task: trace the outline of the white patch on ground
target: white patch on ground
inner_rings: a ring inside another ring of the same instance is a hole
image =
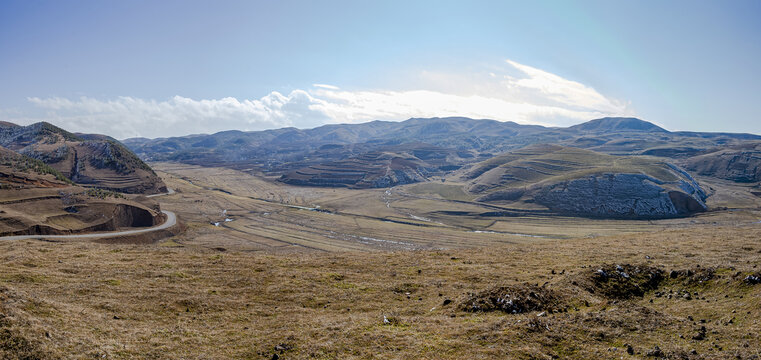
[[[496,234],[500,234],[517,236],[526,237],[541,238],[545,238],[545,236],[528,234],[519,233],[503,232],[490,231],[478,230],[473,230],[475,231],[470,231],[468,232],[475,233]]]

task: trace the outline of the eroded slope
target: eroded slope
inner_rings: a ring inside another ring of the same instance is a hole
[[[468,181],[466,188],[471,193],[480,195],[477,201],[494,202],[521,201],[527,203],[537,203],[557,212],[585,216],[625,218],[661,218],[687,215],[706,210],[705,200],[707,196],[702,188],[687,172],[672,164],[650,158],[614,156],[602,154],[587,150],[551,145],[536,145],[504,154],[476,165],[461,176]]]

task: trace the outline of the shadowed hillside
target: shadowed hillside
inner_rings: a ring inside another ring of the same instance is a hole
[[[379,188],[426,181],[431,176],[442,175],[459,167],[475,156],[469,152],[462,152],[421,143],[411,143],[402,145],[384,147],[377,151],[370,151],[348,158],[311,165],[289,172],[281,177],[280,181],[294,185],[323,186],[362,188]],[[320,150],[320,154],[327,158],[331,150],[338,150],[340,154],[345,150],[343,146],[333,147],[324,146]]]

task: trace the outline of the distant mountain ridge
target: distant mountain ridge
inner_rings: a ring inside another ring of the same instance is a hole
[[[226,166],[241,169],[253,169],[274,175],[284,175],[300,169],[360,157],[369,152],[380,151],[403,144],[422,144],[435,146],[457,154],[446,167],[455,168],[487,159],[495,155],[529,145],[545,143],[586,149],[614,155],[648,155],[679,159],[714,152],[719,147],[738,145],[751,141],[761,141],[761,136],[752,134],[689,132],[672,132],[638,118],[612,117],[597,119],[565,128],[528,125],[493,120],[458,117],[442,118],[412,118],[401,122],[375,121],[358,124],[330,124],[311,129],[286,128],[271,130],[247,132],[233,130],[220,132],[215,134],[153,139],[139,138],[127,139],[122,141],[143,159],[151,161],[175,161],[208,166]],[[317,173],[312,170],[301,173]]]

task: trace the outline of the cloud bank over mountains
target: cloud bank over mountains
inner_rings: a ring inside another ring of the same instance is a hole
[[[344,90],[334,85],[314,84],[308,89],[296,89],[285,95],[275,91],[259,99],[241,100],[232,97],[196,100],[178,95],[163,101],[150,100],[126,96],[103,100],[87,97],[72,99],[57,97],[42,98],[34,97],[28,99],[31,104],[45,113],[43,117],[24,117],[12,111],[0,111],[0,119],[24,124],[43,120],[48,121],[72,131],[107,134],[120,139],[139,136],[152,138],[215,132],[234,129],[247,131],[287,127],[309,128],[331,123],[356,123],[374,120],[402,120],[412,117],[461,116],[519,122],[525,124],[568,125],[604,116],[635,115],[627,103],[604,96],[589,86],[508,59],[503,66],[494,67],[489,71],[466,73],[448,73],[422,72],[420,76],[420,88],[409,90]]]

